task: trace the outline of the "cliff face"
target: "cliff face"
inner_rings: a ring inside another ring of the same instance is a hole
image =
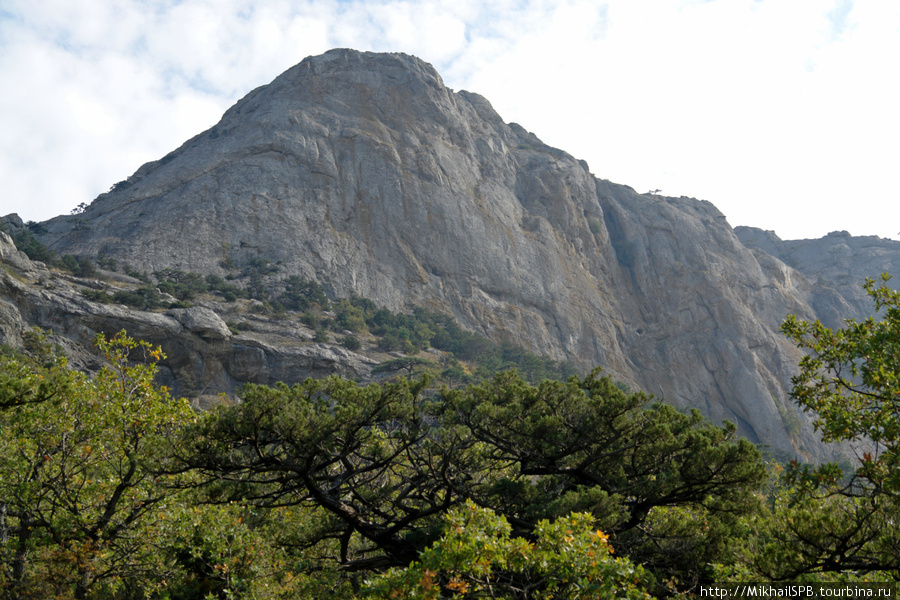
[[[701,407],[713,420],[732,419],[746,436],[790,453],[821,457],[826,451],[788,398],[789,380],[800,354],[777,330],[786,313],[815,319],[823,309],[834,316],[851,307],[838,291],[817,289],[779,254],[744,245],[714,205],[693,199],[640,195],[630,188],[594,178],[586,163],[548,146],[516,124],[506,124],[485,99],[473,93],[449,91],[431,66],[411,56],[338,50],[307,59],[240,101],[213,127],[97,198],[83,214],[48,220],[43,240],[57,251],[89,256],[104,254],[146,272],[168,267],[204,273],[224,273],[223,265],[242,265],[260,259],[280,263],[280,273],[317,279],[338,297],[356,293],[394,310],[417,304],[453,314],[464,326],[498,340],[511,340],[552,358],[572,360],[585,369],[599,364],[624,381],[677,405]]]
[[[847,231],[835,231],[819,239],[799,240],[781,240],[774,232],[748,227],[736,227],[735,232],[743,244],[758,254],[763,253],[774,257],[800,272],[815,284],[811,302],[818,318],[831,327],[841,327],[845,318],[863,319],[873,313],[872,301],[861,286],[866,277],[876,278],[884,272],[900,277],[900,242],[873,236],[851,236]]]
[[[114,273],[104,273],[105,282],[75,277],[49,269],[43,263],[33,262],[16,249],[9,235],[0,231],[0,343],[15,347],[23,346],[22,332],[35,325],[53,333],[51,340],[64,348],[72,366],[87,371],[98,370],[103,360],[93,349],[93,339],[99,332],[111,337],[123,329],[131,336],[162,347],[166,356],[159,365],[159,382],[172,388],[175,394],[189,396],[201,405],[218,402],[218,394],[231,394],[244,383],[274,384],[279,381],[301,381],[308,377],[324,377],[333,374],[367,380],[376,361],[334,345],[311,343],[313,333],[296,324],[254,315],[249,317],[239,304],[210,302],[184,309],[171,309],[163,313],[94,302],[85,297],[84,291],[101,287],[108,289],[127,289],[138,282]],[[237,335],[226,326],[225,318],[238,319],[251,324]]]

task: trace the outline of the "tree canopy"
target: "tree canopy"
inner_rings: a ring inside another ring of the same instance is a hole
[[[805,410],[816,412],[815,428],[822,432],[823,441],[871,442],[872,449],[861,454],[861,466],[855,473],[857,482],[893,496],[900,494],[900,376],[900,293],[888,286],[889,276],[884,274],[879,282],[868,278],[864,286],[881,318],[870,317],[862,321],[847,320],[844,329],[832,330],[817,321],[809,322],[790,317],[784,323],[782,329],[799,347],[810,351],[800,362],[800,372],[793,380],[793,398]]]
[[[900,576],[900,412],[900,295],[883,280],[866,282],[877,316],[835,330],[789,316],[782,328],[807,353],[793,382],[793,399],[813,413],[824,440],[856,444],[860,459],[852,467],[769,462],[727,422],[720,425],[624,388],[598,370],[586,376],[531,383],[513,370],[455,388],[434,385],[428,375],[365,385],[337,377],[271,386],[247,385],[238,399],[200,413],[153,382],[161,350],[121,335],[95,340],[106,366],[92,376],[73,371],[39,331],[28,335],[24,352],[0,349],[0,592],[6,598],[174,599],[245,598],[605,598],[689,593],[710,582],[839,578],[842,582]]]
[[[142,527],[170,495],[146,466],[159,458],[161,440],[195,417],[184,401],[176,402],[152,382],[153,366],[145,363],[127,364],[129,352],[146,352],[149,359],[159,360],[159,351],[121,335],[113,339],[97,338],[97,347],[109,363],[92,379],[66,368],[65,360],[52,350],[40,336],[32,336],[32,356],[4,356],[0,361],[0,427],[3,431],[0,453],[0,497],[4,580],[9,597],[66,597],[68,591],[76,598],[86,598],[91,590],[103,587],[107,581],[140,574],[151,560]]]
[[[695,411],[685,414],[663,404],[651,404],[647,395],[625,393],[609,378],[598,374],[532,386],[510,371],[486,383],[425,395],[427,379],[363,386],[338,378],[272,387],[247,386],[240,404],[222,407],[190,429],[171,466],[200,474],[209,498],[217,502],[245,502],[261,508],[300,506],[323,511],[321,526],[301,543],[310,547],[327,539],[339,541],[339,554],[329,557],[347,571],[406,566],[439,537],[445,514],[468,501],[490,508],[509,521],[515,536],[531,539],[541,521],[563,518],[575,511],[589,513],[595,524],[608,532],[620,552],[695,584],[706,578],[704,564],[721,553],[736,518],[754,506],[751,492],[762,483],[766,473],[756,448],[736,437],[734,425],[712,426]],[[704,527],[674,532],[674,509],[703,521]]]
[[[805,321],[789,315],[781,329],[807,354],[800,360],[800,373],[793,378],[792,398],[805,410],[816,414],[814,424],[824,441],[850,443],[856,449],[857,461],[849,469],[836,464],[804,465],[792,461],[785,474],[789,488],[774,500],[771,520],[760,523],[752,547],[756,558],[750,561],[766,576],[783,579],[818,573],[857,574],[882,573],[900,577],[900,440],[900,293],[887,285],[891,277],[885,274],[879,280],[867,279],[864,288],[873,301],[876,315],[863,320],[846,319],[844,328],[830,329],[818,321]]]

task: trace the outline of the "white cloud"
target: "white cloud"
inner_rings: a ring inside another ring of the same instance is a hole
[[[516,121],[548,142],[588,161],[596,175],[646,190],[711,199],[735,224],[763,226],[787,238],[817,236],[835,229],[900,238],[900,206],[890,181],[898,163],[900,84],[892,72],[900,49],[900,5],[892,1],[750,0],[573,0],[423,1],[256,0],[121,1],[7,0],[0,24],[0,177],[5,183],[0,213],[18,212],[26,219],[44,220],[92,198],[148,160],[156,159],[215,122],[232,102],[304,58],[338,46],[415,54],[435,65],[449,86],[485,95],[506,120]]]

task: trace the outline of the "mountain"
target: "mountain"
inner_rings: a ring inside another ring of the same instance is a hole
[[[883,273],[900,274],[900,243],[875,236],[852,236],[846,231],[834,231],[819,239],[807,240],[781,240],[774,232],[750,227],[735,227],[735,233],[748,248],[768,254],[799,271],[815,284],[813,292],[812,305],[820,319],[830,327],[840,327],[845,317],[864,318],[872,311],[872,301],[861,286],[861,278],[870,277],[874,278]],[[832,289],[838,289],[842,298],[852,306],[853,311],[834,315],[830,309]]]
[[[621,380],[680,407],[697,407],[715,421],[731,419],[751,441],[766,443],[789,455],[821,458],[829,453],[787,395],[800,354],[777,329],[786,314],[838,324],[841,318],[862,316],[866,309],[854,292],[868,271],[852,269],[849,279],[834,282],[826,260],[808,260],[772,235],[733,228],[710,202],[645,194],[593,176],[586,163],[545,144],[517,123],[505,123],[483,96],[448,89],[432,66],[412,56],[338,49],[305,60],[239,101],[217,124],[159,160],[147,164],[92,202],[82,214],[58,217],[42,224],[42,241],[58,252],[90,257],[104,256],[146,273],[168,268],[224,276],[246,265],[277,264],[278,276],[297,275],[320,282],[334,296],[360,295],[396,312],[420,306],[451,315],[464,327],[498,341],[512,341],[551,358],[571,360],[584,370],[600,365]],[[899,243],[880,240],[891,260],[865,266],[894,265]]]
[[[88,292],[101,290],[129,290],[143,283],[129,276],[109,271],[100,272],[104,280],[73,276],[29,259],[23,252],[17,250],[10,236],[0,230],[0,344],[15,348],[26,346],[25,331],[34,325],[53,332],[52,341],[63,348],[72,366],[84,371],[97,371],[104,362],[92,348],[96,333],[103,333],[110,337],[123,330],[133,337],[161,346],[166,354],[158,369],[159,383],[170,387],[176,394],[191,397],[197,405],[206,406],[220,402],[219,393],[231,394],[244,383],[273,384],[279,381],[294,382],[334,375],[360,380],[370,379],[377,359],[349,351],[337,345],[314,343],[313,332],[299,324],[253,312],[247,301],[230,302],[207,299],[194,306],[161,311],[141,310],[119,304],[93,301]],[[6,227],[16,230],[16,222],[7,218]]]

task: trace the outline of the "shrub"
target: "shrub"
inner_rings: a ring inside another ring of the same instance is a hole
[[[304,311],[308,309],[313,305],[317,305],[324,309],[329,309],[329,302],[323,286],[317,282],[304,279],[296,275],[292,275],[285,280],[285,289],[279,298],[280,302],[289,310],[300,311]]]
[[[505,517],[469,502],[452,510],[444,518],[446,525],[444,536],[420,554],[419,559],[405,568],[394,568],[366,582],[365,596],[372,598],[421,598],[434,599],[450,597],[513,598],[522,589],[541,588],[540,597],[581,599],[598,598],[624,598],[630,600],[651,600],[644,588],[652,581],[642,566],[633,564],[629,559],[615,557],[607,535],[595,529],[593,515],[576,512],[552,522],[543,519],[536,527],[533,541],[511,535],[512,528]]]
[[[81,294],[90,300],[100,303],[104,304],[108,304],[114,301],[113,297],[106,292],[101,290],[88,289],[83,291]]]
[[[115,302],[143,310],[148,310],[159,307],[163,305],[162,297],[157,289],[151,286],[145,286],[133,291],[120,291],[115,293],[112,297]]]
[[[106,270],[114,272],[117,271],[117,265],[116,260],[102,253],[97,256],[96,262],[99,267]]]
[[[340,328],[349,330],[353,332],[363,332],[366,328],[365,312],[361,309],[345,299],[336,302],[333,307],[336,313],[336,323]]]
[[[394,331],[389,331],[380,338],[377,345],[378,349],[386,352],[395,351],[400,351],[406,353],[411,353],[415,351],[415,347],[411,344],[409,340],[403,338]]]
[[[345,348],[352,351],[356,351],[360,349],[362,345],[359,339],[353,335],[346,335],[341,339],[340,345]]]
[[[139,280],[147,284],[151,283],[150,277],[145,273],[139,271],[127,265],[124,268],[125,274],[129,276]]]
[[[156,272],[154,274],[158,281],[158,288],[163,292],[171,295],[183,301],[193,299],[196,295],[204,293],[208,291],[208,287],[203,277],[197,273],[186,272],[176,269],[167,268]]]
[[[59,265],[70,273],[77,274],[79,270],[79,266],[77,257],[71,254],[66,254],[61,257]]]
[[[206,286],[209,291],[221,294],[224,299],[228,302],[234,302],[237,298],[250,296],[244,290],[237,286],[226,282],[222,277],[212,274],[208,274],[205,279]]]
[[[29,259],[43,262],[49,265],[53,265],[56,261],[56,256],[54,252],[36,238],[30,226],[20,230],[11,236],[17,248],[28,256]],[[38,229],[36,223],[34,229]]]

